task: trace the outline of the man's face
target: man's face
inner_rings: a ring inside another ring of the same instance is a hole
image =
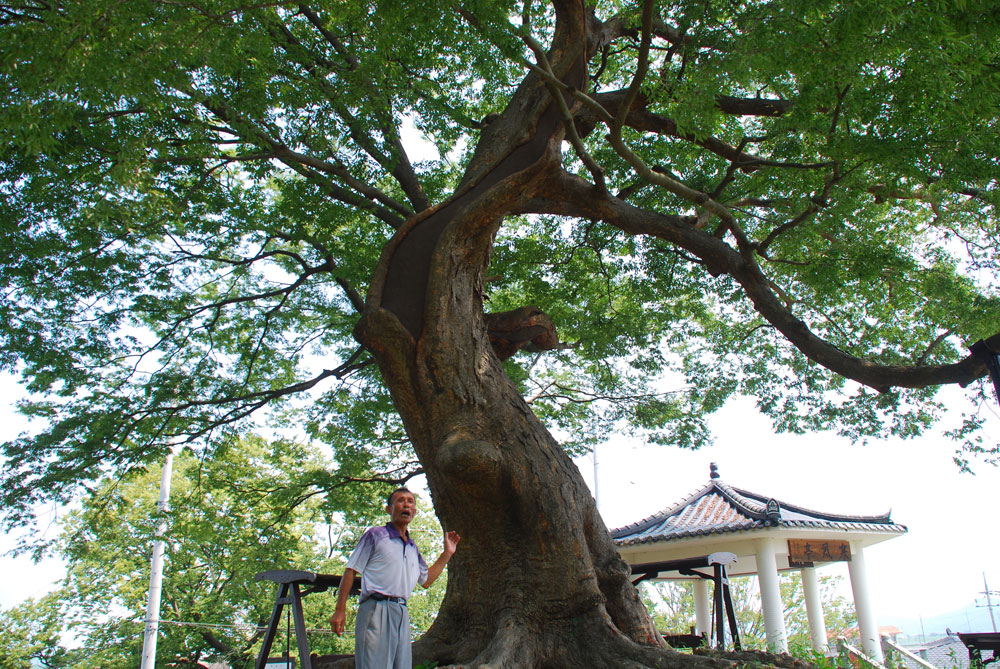
[[[407,524],[412,521],[416,513],[416,503],[414,495],[408,492],[398,492],[393,495],[387,510],[391,517],[393,523],[400,523]]]

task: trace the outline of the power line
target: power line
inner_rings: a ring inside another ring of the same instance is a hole
[[[985,595],[987,604],[983,605],[977,603],[977,607],[982,608],[988,608],[991,621],[994,633],[997,633],[997,626],[993,611],[994,605],[992,601],[991,595],[1000,595],[1000,592],[990,590],[987,584],[985,572],[983,572],[984,591],[981,594]]]
[[[206,623],[190,621],[173,621],[161,619],[157,622],[161,625],[168,625],[180,627],[203,628],[226,629],[245,631],[266,631],[269,627],[260,625],[256,625],[248,623],[242,624],[232,624]],[[332,630],[323,628],[307,628],[306,632],[310,634],[316,634],[333,635]],[[119,624],[132,624],[143,625],[149,621],[143,620],[133,620],[122,620]],[[411,624],[412,631],[422,635],[425,631]],[[354,630],[345,630],[344,634],[348,636],[354,636]]]
[[[266,631],[269,627],[260,625],[246,624],[229,624],[207,623],[188,621],[178,621],[158,620],[159,624],[164,625],[169,625],[181,627],[204,628],[225,629],[229,629],[245,631]],[[332,630],[320,628],[312,628],[305,631],[311,634],[333,634]],[[147,621],[136,620],[126,621],[137,624],[143,624]],[[345,632],[353,636],[353,630],[345,630]]]

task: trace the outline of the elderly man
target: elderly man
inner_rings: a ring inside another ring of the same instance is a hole
[[[368,528],[349,558],[339,590],[335,611],[331,619],[331,628],[338,636],[344,632],[346,620],[346,602],[356,574],[361,574],[361,593],[355,628],[355,665],[357,669],[410,669],[412,665],[410,639],[409,617],[406,603],[416,584],[428,587],[438,578],[454,553],[461,538],[455,531],[444,534],[444,549],[438,559],[428,567],[416,545],[409,536],[408,526],[416,513],[416,502],[413,493],[404,487],[389,494],[386,510],[390,515],[390,522],[384,526]]]

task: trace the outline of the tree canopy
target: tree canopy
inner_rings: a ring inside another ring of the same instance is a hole
[[[556,546],[548,528],[579,528],[590,559],[558,573],[590,573],[624,637],[645,644],[634,597],[614,598],[625,579],[601,522],[548,430],[571,452],[626,426],[655,441],[695,447],[710,438],[703,419],[735,394],[751,395],[780,431],[834,429],[854,437],[919,434],[943,414],[936,388],[955,383],[983,395],[986,366],[966,348],[977,339],[1000,351],[998,186],[1000,15],[994,7],[972,3],[783,0],[686,2],[453,0],[309,2],[209,0],[69,3],[33,0],[0,4],[0,283],[0,368],[19,374],[34,397],[20,406],[43,427],[4,444],[3,507],[8,523],[30,522],[32,505],[91,491],[98,478],[144,468],[177,441],[208,454],[264,416],[330,445],[340,466],[310,475],[320,490],[335,491],[356,480],[403,480],[424,470],[444,523],[478,532],[491,495],[505,499],[504,530],[466,541],[451,582],[470,591],[495,585],[472,564],[508,542],[527,517],[542,553]],[[515,632],[493,618],[481,626],[508,630],[505,644],[436,638],[448,658],[492,662],[481,648],[518,648]],[[972,451],[997,453],[974,434],[980,420],[973,411],[955,432]],[[466,600],[441,619],[470,619]],[[579,518],[548,516],[559,506],[575,507]],[[534,661],[501,653],[499,664]]]
[[[0,175],[4,295],[0,366],[21,375],[36,398],[20,408],[46,425],[42,433],[5,444],[4,507],[15,520],[42,498],[66,499],[103,472],[144,466],[171,436],[214,444],[263,409],[300,394],[310,397],[302,426],[344,454],[390,443],[382,468],[400,467],[406,439],[366,354],[351,337],[380,248],[408,217],[447,197],[457,186],[480,138],[528,72],[543,71],[555,14],[544,2],[419,2],[259,3],[198,0],[186,3],[7,3],[0,11],[3,40]],[[984,372],[966,359],[968,343],[1000,332],[997,293],[997,15],[977,6],[793,2],[600,3],[586,12],[592,28],[587,88],[555,86],[572,117],[563,158],[569,202],[539,197],[522,205],[497,233],[485,292],[491,312],[533,303],[550,316],[567,346],[546,356],[516,356],[506,366],[538,415],[570,442],[586,445],[623,420],[666,442],[695,446],[708,438],[702,419],[734,393],[750,394],[781,430],[836,429],[851,435],[919,433],[941,412],[932,395],[941,383],[971,383]],[[428,143],[413,156],[416,135]]]

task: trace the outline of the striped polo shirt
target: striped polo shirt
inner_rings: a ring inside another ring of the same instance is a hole
[[[368,529],[351,555],[346,566],[362,575],[360,602],[366,601],[374,592],[393,597],[409,598],[415,586],[426,582],[428,567],[417,546],[410,538],[403,538],[391,523],[384,526],[374,527]]]

